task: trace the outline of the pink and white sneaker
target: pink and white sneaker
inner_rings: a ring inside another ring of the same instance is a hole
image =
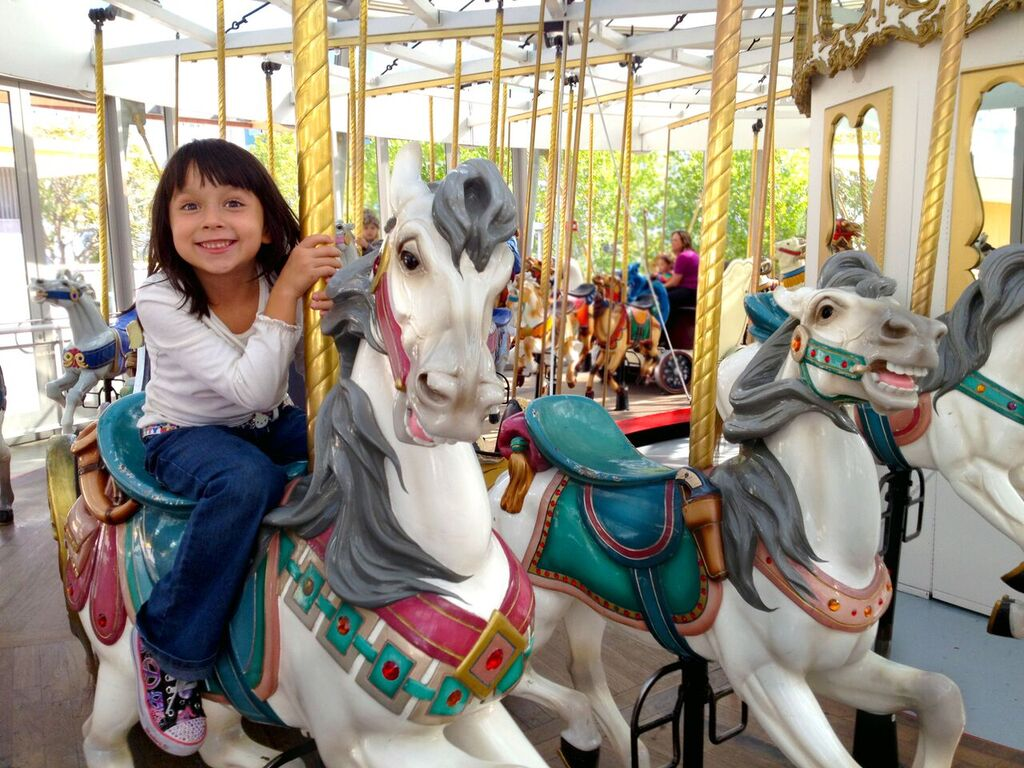
[[[136,683],[141,724],[148,737],[165,752],[178,756],[188,756],[198,751],[206,737],[206,719],[197,682],[180,681],[162,672],[158,663],[144,647],[134,628],[131,637],[136,676]]]

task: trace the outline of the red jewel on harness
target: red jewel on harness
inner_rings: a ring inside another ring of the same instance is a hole
[[[400,671],[398,665],[393,661],[386,661],[382,667],[381,672],[382,676],[389,681],[393,681],[397,679]]]
[[[351,628],[349,617],[343,616],[338,619],[337,624],[337,631],[342,635],[347,635]]]
[[[504,654],[502,649],[497,649],[488,656],[485,664],[487,671],[494,671],[500,667],[504,659]]]
[[[448,707],[453,707],[459,703],[462,698],[462,694],[460,690],[456,690],[451,692],[448,696],[446,700]]]

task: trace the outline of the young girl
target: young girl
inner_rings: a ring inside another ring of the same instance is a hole
[[[651,276],[654,279],[662,283],[666,283],[670,278],[673,273],[673,258],[666,254],[658,254],[655,259],[655,269]]]
[[[306,458],[306,417],[286,399],[287,371],[300,335],[298,302],[318,277],[329,278],[341,264],[331,236],[314,235],[301,240],[298,222],[264,167],[250,152],[224,141],[210,139],[187,143],[170,158],[154,194],[148,277],[137,291],[137,305],[152,366],[140,428],[146,448],[146,468],[170,491],[196,500],[171,571],[161,579],[137,614],[133,643],[141,723],[152,740],[171,754],[186,755],[197,751],[205,736],[206,724],[196,683],[211,675],[223,634],[246,573],[262,516],[280,500],[285,484],[284,464]],[[313,305],[325,309],[326,299],[319,293]]]

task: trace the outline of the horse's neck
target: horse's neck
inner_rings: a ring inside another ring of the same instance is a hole
[[[66,307],[68,313],[72,335],[77,345],[88,339],[93,338],[108,331],[108,326],[102,319],[96,305],[84,298]]]
[[[1019,395],[1024,394],[1024,358],[1019,351],[1020,340],[1024,337],[1024,311],[996,329],[993,334],[988,358],[979,370],[980,373]]]
[[[424,447],[401,442],[396,436],[393,412],[395,393],[388,359],[363,343],[357,353],[352,374],[352,380],[365,390],[371,402],[378,425],[397,456],[401,466],[402,483],[391,465],[386,465],[391,503],[396,518],[406,533],[434,558],[459,574],[478,574],[490,553],[491,525],[485,482],[473,449],[468,443],[448,444]]]
[[[825,561],[823,568],[834,577],[853,586],[861,586],[870,578],[879,542],[880,516],[876,468],[870,452],[861,435],[840,429],[826,415],[810,412],[799,416],[765,440],[766,445],[789,474],[801,505],[805,531],[815,553]],[[788,360],[780,377],[799,375],[796,364]]]

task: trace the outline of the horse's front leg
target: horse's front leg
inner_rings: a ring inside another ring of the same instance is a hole
[[[66,405],[65,393],[75,384],[79,377],[79,373],[77,369],[68,369],[59,377],[48,382],[45,386],[45,393],[48,398],[56,402],[62,407]]]
[[[205,698],[203,705],[207,720],[207,736],[199,752],[204,763],[212,768],[260,768],[280,753],[273,749],[260,744],[249,737],[242,728],[240,715],[232,708]],[[299,759],[287,765],[300,766],[304,764]]]
[[[73,434],[75,411],[82,405],[85,394],[91,390],[99,380],[97,373],[91,370],[84,370],[80,374],[76,383],[67,393],[65,409],[61,419],[62,433],[67,434]]]
[[[901,665],[870,652],[856,662],[841,668],[809,676],[809,682],[817,692],[862,710],[879,714],[888,714],[908,709],[917,713],[919,731],[913,768],[947,768],[953,764],[954,755],[965,724],[965,716],[961,694],[955,683],[946,676]]]

